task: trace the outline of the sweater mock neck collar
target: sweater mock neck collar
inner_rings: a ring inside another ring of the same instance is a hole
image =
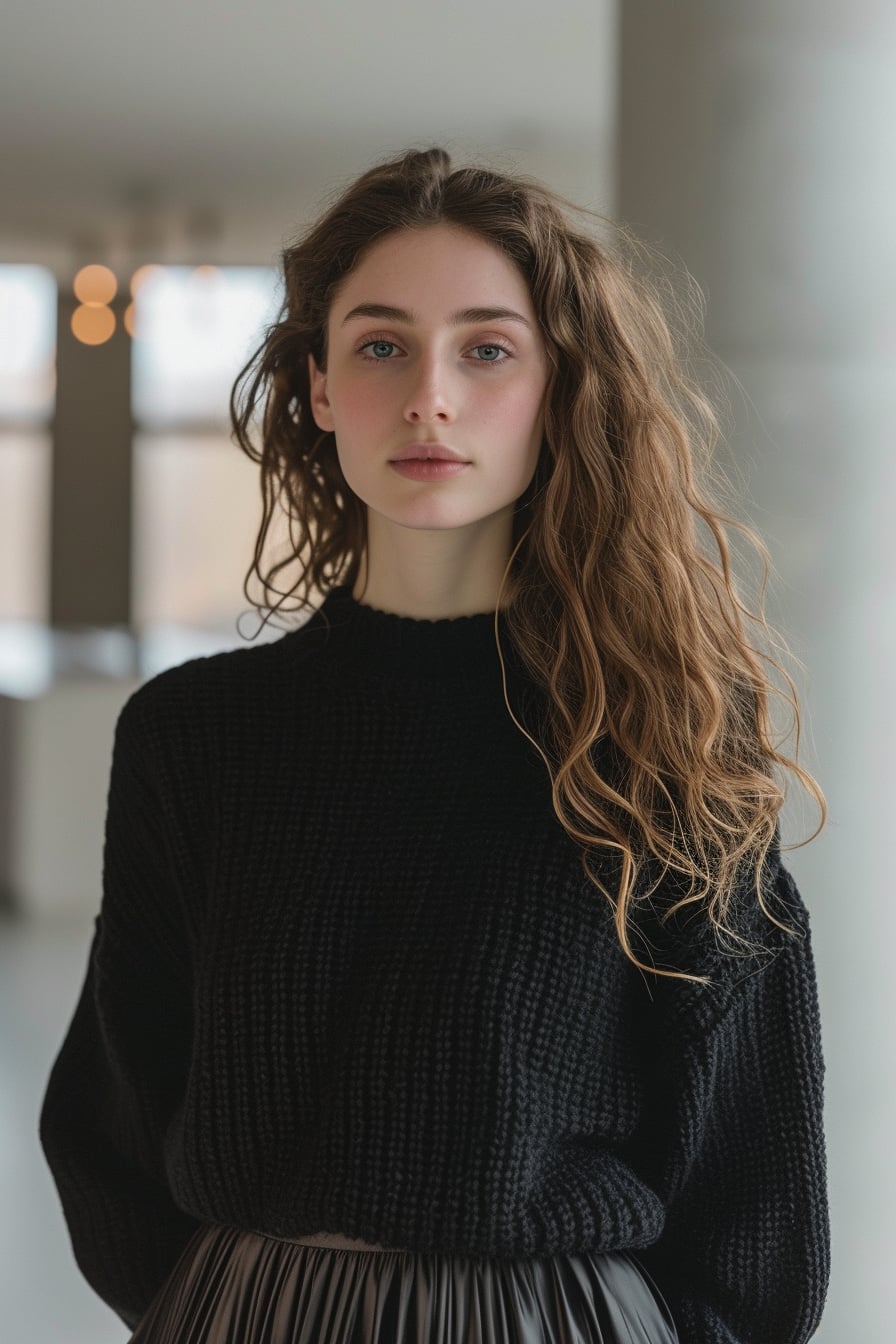
[[[425,619],[386,612],[358,601],[347,584],[331,588],[313,620],[325,629],[329,626],[329,640],[338,639],[341,655],[362,670],[407,680],[461,680],[467,683],[491,681],[501,673],[496,643],[494,613],[488,612],[451,618]],[[498,619],[502,652],[507,662],[510,652],[510,638],[503,612],[499,612]]]

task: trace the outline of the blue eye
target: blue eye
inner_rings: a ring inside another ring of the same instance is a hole
[[[374,340],[361,347],[362,351],[369,346],[376,347],[394,347],[394,343],[386,340]],[[379,357],[382,353],[382,348],[377,355],[373,356],[375,362],[386,362]],[[372,356],[366,356],[368,359]]]
[[[358,349],[357,353],[367,361],[380,363],[393,362],[388,351],[398,348],[395,342],[384,338],[374,338],[363,343]],[[477,351],[489,351],[503,354],[506,358],[479,358],[472,361],[488,365],[500,365],[512,358],[512,351],[501,343],[494,342],[482,343],[470,348]],[[368,348],[375,349],[373,354],[364,353]]]

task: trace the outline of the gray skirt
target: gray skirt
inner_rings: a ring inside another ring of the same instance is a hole
[[[631,1251],[614,1251],[508,1259],[414,1252],[384,1248],[351,1249],[352,1240],[325,1233],[289,1240],[210,1223],[194,1235],[132,1335],[130,1344],[679,1344],[675,1323],[658,1287]]]

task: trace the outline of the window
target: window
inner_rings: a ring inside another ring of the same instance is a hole
[[[49,521],[51,478],[51,426],[55,397],[57,283],[51,271],[41,265],[4,265],[0,265],[0,613],[4,643],[9,647],[29,638],[28,626],[47,621],[49,605]]]
[[[142,631],[152,628],[158,636],[166,626],[227,633],[237,644],[236,618],[251,609],[241,589],[251,559],[262,510],[257,468],[230,439],[229,400],[232,382],[280,310],[281,293],[276,270],[256,267],[152,267],[136,275],[132,399],[136,430],[134,446],[134,624]]]

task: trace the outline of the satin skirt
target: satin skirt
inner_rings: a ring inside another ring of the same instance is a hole
[[[352,1249],[352,1240],[326,1232],[290,1241],[213,1223],[197,1231],[131,1337],[131,1344],[680,1344],[671,1313],[656,1284],[632,1252],[622,1251],[509,1259],[431,1254],[384,1248]]]

